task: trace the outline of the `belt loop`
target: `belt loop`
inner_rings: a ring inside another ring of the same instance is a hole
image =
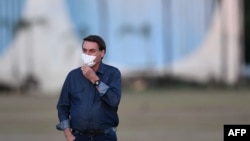
[[[112,129],[115,133],[117,131],[117,127],[112,127]]]

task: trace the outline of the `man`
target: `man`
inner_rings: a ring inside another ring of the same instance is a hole
[[[71,71],[67,76],[62,88],[61,94],[58,101],[57,107],[59,119],[60,123],[56,125],[58,130],[63,130],[67,141],[117,141],[116,130],[117,125],[118,127],[119,120],[117,112],[120,101],[121,95],[121,75],[120,71],[116,68],[103,63],[102,60],[106,52],[106,46],[104,40],[100,36],[94,35],[90,35],[83,39],[82,50],[83,51],[82,58],[84,62],[82,66]]]

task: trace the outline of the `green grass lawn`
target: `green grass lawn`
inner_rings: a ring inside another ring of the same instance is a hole
[[[250,114],[249,110],[250,104],[250,92],[245,90],[205,90],[201,89],[197,90],[189,89],[184,89],[178,90],[170,89],[168,90],[124,91],[123,94],[119,109],[120,123],[117,134],[120,141],[194,141],[223,141],[223,124],[250,124]],[[3,141],[42,141],[47,140],[60,141],[65,140],[62,133],[55,129],[55,124],[57,124],[57,117],[56,108],[57,96],[40,96],[37,94],[28,96],[12,95],[0,95],[0,109],[1,113],[0,118],[0,140]]]

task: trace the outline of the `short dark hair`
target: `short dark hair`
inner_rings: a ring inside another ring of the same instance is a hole
[[[96,35],[90,35],[88,36],[83,39],[83,43],[85,41],[89,41],[94,42],[98,44],[99,50],[104,50],[105,53],[106,51],[106,46],[105,42],[100,36]]]

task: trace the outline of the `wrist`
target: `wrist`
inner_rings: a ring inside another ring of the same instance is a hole
[[[98,79],[96,80],[95,80],[93,84],[95,85],[93,86],[99,86],[100,84],[100,80]]]
[[[72,133],[70,128],[66,128],[64,131],[64,133],[65,137],[72,136]]]

